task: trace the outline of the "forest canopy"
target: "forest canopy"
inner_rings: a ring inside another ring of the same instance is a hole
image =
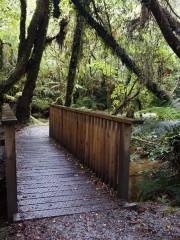
[[[51,103],[63,104],[67,106],[82,107],[98,110],[105,110],[114,114],[125,114],[133,118],[135,112],[148,108],[166,106],[174,108],[179,105],[179,90],[180,72],[179,67],[180,59],[180,20],[179,13],[180,7],[178,1],[158,0],[127,1],[105,0],[100,1],[66,0],[44,0],[28,0],[12,1],[2,0],[0,7],[1,12],[0,21],[0,90],[1,98],[5,101],[12,101],[16,103],[16,115],[20,121],[28,121],[32,107],[32,112],[40,111],[45,113]]]

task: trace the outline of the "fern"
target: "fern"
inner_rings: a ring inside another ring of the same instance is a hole
[[[172,170],[167,168],[161,168],[155,171],[152,171],[148,179],[140,181],[139,183],[140,193],[138,197],[139,201],[145,201],[149,200],[156,201],[164,196],[166,196],[167,201],[174,204],[175,203],[176,205],[180,205],[180,180],[178,175],[174,174]]]
[[[149,108],[145,110],[143,110],[137,113],[144,115],[142,114],[151,113],[155,113],[156,117],[156,119],[161,120],[179,120],[180,118],[180,108],[170,107],[151,107],[153,108]]]

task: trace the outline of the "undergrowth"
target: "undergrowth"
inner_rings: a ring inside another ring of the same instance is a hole
[[[167,134],[161,139],[161,144],[154,146],[154,151],[153,153],[156,157],[156,159],[160,159],[163,165],[158,169],[151,171],[147,178],[139,183],[139,186],[141,191],[138,199],[144,201],[148,200],[159,201],[173,205],[180,205],[180,127],[177,127]],[[157,146],[161,146],[161,147],[158,153]],[[151,147],[153,152],[152,145]]]
[[[142,201],[152,200],[153,201],[157,201],[161,202],[165,204],[169,204],[175,206],[180,206],[180,180],[179,176],[172,171],[168,166],[156,170],[152,170],[151,173],[147,179],[140,182],[139,185],[141,192],[139,195],[139,200]]]
[[[180,118],[180,109],[178,108],[176,108],[168,106],[169,107],[154,107],[148,108],[139,112],[139,114],[153,113],[155,114],[155,118],[159,120],[179,120]]]

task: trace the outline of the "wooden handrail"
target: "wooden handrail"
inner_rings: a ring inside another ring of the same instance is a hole
[[[105,119],[121,123],[132,124],[136,122],[137,120],[132,119],[130,118],[126,118],[114,116],[104,113],[92,111],[87,111],[87,110],[85,111],[78,109],[67,107],[59,105],[52,105],[52,107],[62,109],[67,110],[71,112],[75,112],[81,114],[89,116],[92,116]]]
[[[1,121],[4,128],[5,148],[5,166],[6,182],[7,202],[7,209],[8,221],[11,222],[13,221],[13,216],[17,211],[17,190],[16,169],[16,156],[15,135],[15,126],[17,122],[17,120],[13,112],[8,104],[4,104],[2,110],[2,117]]]
[[[132,124],[135,122],[131,119],[121,118],[100,113],[87,111],[83,111],[78,109],[74,109],[62,106],[52,105],[50,109],[50,136],[56,140],[65,147],[79,159],[81,163],[87,166],[96,173],[97,176],[116,190],[117,190],[120,198],[127,199],[128,197],[129,167],[129,152]]]
[[[15,115],[11,109],[9,105],[10,104],[4,104],[2,108],[2,116],[1,121],[3,124],[4,125],[15,125],[17,123],[17,119]]]

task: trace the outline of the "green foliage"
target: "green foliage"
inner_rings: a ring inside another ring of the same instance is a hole
[[[156,201],[160,201],[164,203],[167,203],[175,205],[180,205],[180,179],[178,175],[174,175],[174,174],[171,170],[171,169],[166,166],[166,167],[156,170],[152,171],[148,179],[143,181],[139,182],[139,185],[141,192],[139,195],[139,200],[144,201],[151,200]]]
[[[175,172],[180,175],[180,126],[178,129],[177,127],[169,137],[168,141],[170,149],[168,153],[168,160],[171,166],[171,167],[174,171]]]
[[[154,117],[159,120],[177,120],[175,119],[179,120],[180,118],[180,109],[171,107],[152,107],[138,112],[141,114],[148,113],[153,113],[157,116]]]
[[[91,97],[82,97],[78,99],[76,103],[77,104],[75,104],[72,106],[78,108],[82,108],[84,107],[90,109],[96,109],[97,107],[96,102],[94,97],[90,98]]]
[[[80,63],[77,70],[74,102],[73,106],[104,110],[111,110],[118,107],[127,96],[130,91],[130,97],[140,88],[139,96],[130,100],[123,110],[124,115],[130,109],[137,111],[140,109],[146,109],[150,107],[159,106],[157,99],[144,87],[140,86],[134,75],[128,84],[127,79],[129,72],[117,57],[115,57],[112,53],[97,36],[87,24],[84,30],[83,45],[80,58]],[[144,69],[145,73],[163,89],[169,91],[172,96],[178,97],[178,92],[177,85],[180,74],[179,65],[179,59],[172,52],[165,41],[159,28],[152,18],[143,28],[138,27],[130,34],[128,28],[129,22],[141,15],[141,7],[140,2],[131,0],[123,1],[114,0],[105,2],[96,0],[95,3],[99,10],[99,15],[104,26],[127,51],[137,63],[140,67]],[[60,19],[55,20],[51,18],[47,36],[53,36],[57,34],[59,30],[59,22],[63,17],[68,17],[70,21],[67,30],[67,36],[62,49],[54,42],[46,48],[44,53],[35,94],[37,100],[46,99],[50,102],[59,103],[63,104],[66,93],[66,82],[71,51],[72,42],[76,11],[73,4],[67,0],[62,0],[60,4],[61,10],[61,14]],[[0,79],[5,80],[15,63],[17,55],[19,31],[20,4],[17,2],[1,0],[0,13],[0,39],[11,44],[11,48],[5,49],[5,69],[0,74]],[[180,115],[178,111],[172,111],[170,107],[163,110],[155,109],[158,113],[158,119],[178,119]],[[29,0],[28,4],[27,27],[32,15],[36,4],[34,0]],[[15,96],[17,92],[22,92],[24,83],[24,79],[9,92],[9,95]],[[135,81],[137,82],[131,91],[131,89]]]
[[[180,205],[180,141],[180,124],[175,122],[167,122],[169,121],[161,122],[157,122],[152,124],[153,120],[149,120],[141,130],[136,132],[135,136],[139,136],[135,140],[142,139],[143,136],[143,141],[139,142],[137,140],[136,145],[140,144],[147,156],[146,157],[150,160],[157,160],[161,163],[161,167],[159,169],[150,171],[147,170],[144,174],[145,178],[139,182],[140,191],[139,200],[145,201],[149,200],[158,201],[165,203],[176,205]]]
[[[93,69],[101,72],[101,74],[106,75],[104,76],[111,77],[113,75],[117,75],[117,69],[114,69],[112,66],[112,64],[107,63],[102,60],[95,60],[97,61],[93,61],[90,65],[89,63],[88,67],[93,68]]]
[[[10,43],[13,39],[15,40],[17,36],[16,31],[18,30],[14,28],[18,26],[19,16],[19,7],[16,1],[10,0],[1,0],[1,4],[0,9],[1,9],[0,20],[0,38],[3,38],[9,41]],[[13,4],[13,9],[12,7]]]
[[[42,111],[48,109],[50,105],[49,99],[45,100],[41,99],[33,99],[32,106],[32,107],[42,110]]]
[[[172,164],[176,159],[176,162],[178,162],[179,156],[177,150],[176,151],[174,150],[180,148],[180,147],[175,147],[174,145],[178,146],[179,143],[180,123],[179,121],[161,121],[150,119],[145,121],[144,125],[135,128],[133,132],[133,135],[132,140],[134,136],[136,138],[131,143],[137,146],[140,144],[144,151],[144,155],[146,155],[147,156],[149,160],[155,160],[168,161]],[[174,168],[177,169],[177,164],[174,163]],[[140,140],[142,139],[143,141]]]
[[[43,118],[47,118],[49,114],[49,109],[51,102],[51,100],[49,99],[38,99],[36,96],[33,100],[32,105],[32,112],[33,116],[37,117],[38,118],[42,117]]]

